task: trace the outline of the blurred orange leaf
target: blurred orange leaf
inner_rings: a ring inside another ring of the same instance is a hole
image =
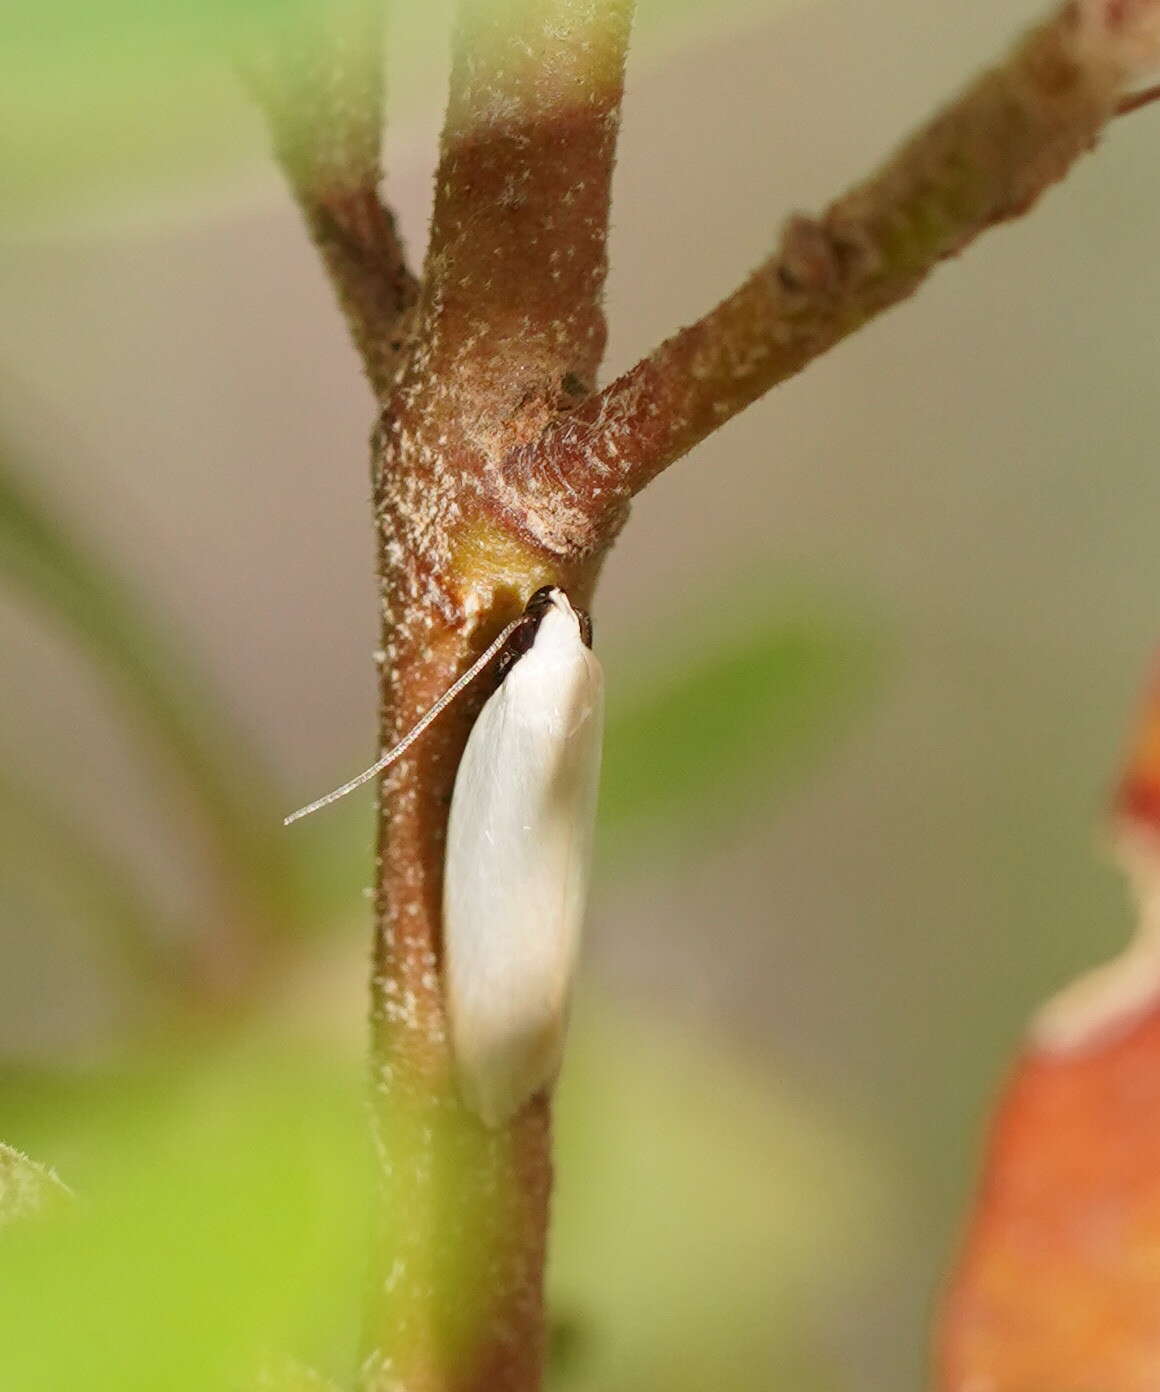
[[[1136,938],[1120,957],[1084,977],[1041,1010],[993,1124],[981,1189],[939,1331],[937,1385],[945,1392],[1157,1392],[1160,1382],[1160,696],[1156,691],[1116,798],[1118,851],[1136,895],[1140,918]]]
[[[947,1392],[1154,1392],[1160,1385],[1160,1012],[1157,1008],[1124,1035],[1089,1053],[1059,1057],[1032,1052],[1019,1064],[995,1123],[977,1210],[945,1314],[939,1347],[940,1387]]]

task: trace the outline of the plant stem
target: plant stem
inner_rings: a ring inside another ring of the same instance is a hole
[[[373,390],[381,398],[392,381],[403,344],[399,321],[417,297],[417,284],[408,269],[392,213],[380,198],[383,109],[383,0],[304,0],[299,10],[289,9],[279,17],[279,30],[243,59],[244,72],[267,116],[276,155],[334,287]]]
[[[533,439],[591,388],[605,339],[601,306],[611,173],[631,5],[622,0],[467,0],[460,6],[448,117],[444,134],[432,234],[412,354],[385,406],[373,461],[383,614],[382,745],[385,749],[430,706],[542,583],[561,583],[581,605],[589,599],[603,545],[550,550],[536,543],[521,500],[503,492],[499,464],[514,443]],[[483,682],[448,711],[385,777],[382,789],[372,1011],[378,1143],[383,1194],[377,1258],[368,1310],[364,1387],[419,1392],[532,1392],[540,1386],[544,1348],[542,1284],[551,1179],[550,1100],[539,1096],[504,1129],[491,1132],[459,1104],[448,1050],[440,976],[442,858],[447,812],[459,757],[487,687]]]
[[[934,268],[990,228],[1023,214],[1095,144],[1103,128],[1121,111],[1125,89],[1160,61],[1160,0],[1113,5],[1104,0],[1076,0],[1029,33],[1006,59],[973,83],[922,128],[873,176],[834,202],[820,218],[791,217],[776,251],[731,295],[553,427],[554,438],[513,450],[506,469],[512,491],[553,494],[561,477],[611,521],[650,480],[749,404],[887,308],[907,299]]]

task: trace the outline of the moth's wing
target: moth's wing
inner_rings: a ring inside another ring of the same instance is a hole
[[[555,1076],[560,1062],[564,1027],[589,878],[603,732],[603,682],[598,660],[580,642],[569,661],[536,662],[534,651],[517,663],[484,707],[470,735],[457,776],[450,813],[444,884],[444,966],[452,1046],[464,1101],[490,1126],[500,1125]]]

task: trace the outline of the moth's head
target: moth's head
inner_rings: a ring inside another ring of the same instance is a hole
[[[524,618],[534,625],[553,607],[561,609],[568,613],[574,612],[565,592],[557,586],[545,585],[536,590],[526,602],[524,613]]]
[[[555,610],[577,624],[582,642],[589,648],[592,644],[592,626],[590,614],[573,606],[564,590],[557,586],[546,585],[534,592],[525,606],[525,616],[529,630],[524,649],[531,645],[540,623],[547,613]]]
[[[592,647],[592,624],[587,612],[574,607],[563,590],[557,586],[547,585],[534,592],[527,602],[521,622],[512,632],[500,654],[496,669],[496,684],[500,684],[515,662],[532,648],[543,621],[551,615],[554,622],[562,622],[576,630],[585,646]]]

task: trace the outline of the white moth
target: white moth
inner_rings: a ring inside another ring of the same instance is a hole
[[[455,783],[449,820],[444,889],[444,968],[453,1050],[465,1101],[489,1126],[499,1126],[555,1077],[559,1067],[571,984],[586,898],[602,746],[603,690],[601,666],[587,645],[588,625],[560,589],[547,589],[529,602],[529,626],[517,635],[531,643],[512,658],[471,731]]]
[[[559,588],[545,587],[532,596],[525,610],[398,743],[366,772],[286,819],[288,823],[324,806],[377,775],[404,753],[454,697],[498,654],[499,680],[470,733],[453,789],[445,859],[443,924],[444,984],[454,1060],[463,1099],[487,1126],[499,1127],[555,1078],[559,1065],[588,883],[602,747],[603,685],[601,666],[590,649],[591,624]]]

